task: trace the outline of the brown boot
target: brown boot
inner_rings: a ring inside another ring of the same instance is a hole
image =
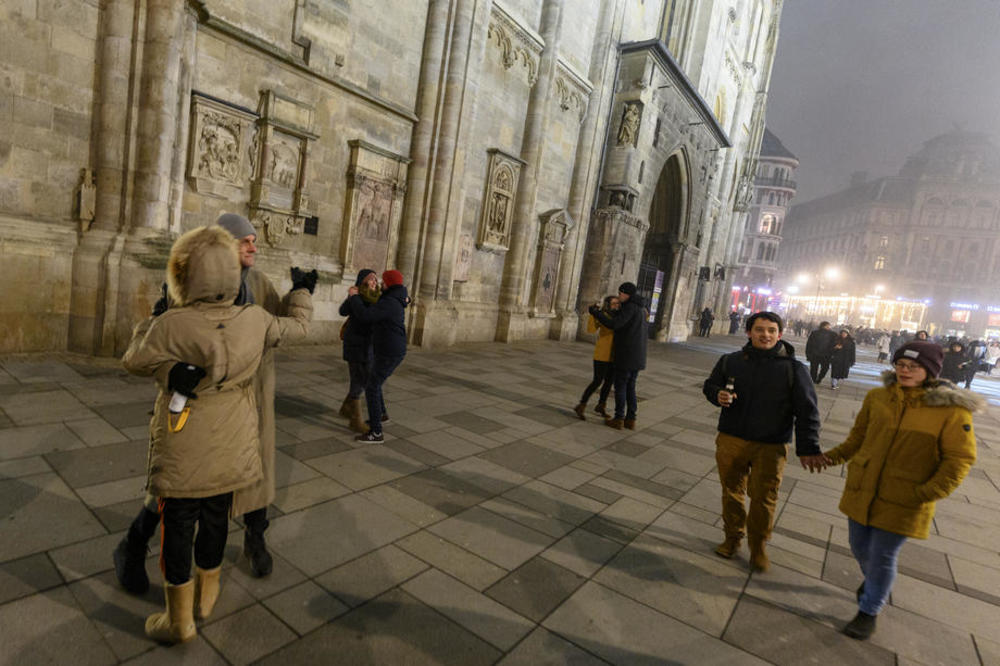
[[[349,396],[344,399],[342,404],[339,409],[339,414],[345,418],[350,419],[351,415],[351,409],[350,405],[352,400]]]
[[[635,430],[636,428],[636,419],[624,419],[624,426],[626,429]]]
[[[183,584],[177,585],[165,584],[166,611],[148,616],[145,625],[145,632],[147,636],[157,641],[165,643],[178,643],[188,641],[196,637],[196,629],[193,614],[194,590],[194,580],[189,580]]]
[[[195,602],[194,615],[196,619],[203,620],[209,618],[219,597],[221,565],[213,569],[205,570],[195,567]]]
[[[606,402],[602,401],[595,406],[595,413],[607,419],[613,416],[606,411]]]
[[[580,420],[585,420],[585,414],[586,404],[581,402],[573,410],[576,414]]]
[[[351,399],[350,409],[349,424],[350,429],[359,433],[366,433],[369,429],[362,415],[361,404],[360,398]]]
[[[738,536],[726,536],[725,540],[715,548],[715,553],[721,557],[728,559],[732,559],[739,550],[742,538]]]
[[[613,418],[609,418],[605,420],[605,425],[612,428],[620,430],[624,428],[624,423],[623,419]]]
[[[753,539],[749,541],[750,553],[750,563],[751,567],[754,571],[763,573],[769,570],[770,564],[765,548],[765,540]]]

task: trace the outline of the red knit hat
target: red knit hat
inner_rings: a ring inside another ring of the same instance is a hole
[[[397,270],[387,270],[382,273],[382,281],[386,287],[390,287],[404,284],[403,276],[401,272]]]

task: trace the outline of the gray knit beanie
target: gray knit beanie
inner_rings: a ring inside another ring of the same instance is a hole
[[[256,236],[257,232],[253,225],[249,221],[249,220],[241,215],[232,213],[227,213],[220,216],[216,223],[231,233],[234,238],[240,240],[249,235]]]

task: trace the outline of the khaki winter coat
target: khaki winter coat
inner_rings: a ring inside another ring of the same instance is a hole
[[[834,463],[848,462],[846,485],[838,508],[855,522],[909,537],[927,538],[935,509],[935,502],[948,496],[958,487],[976,459],[976,443],[972,425],[972,413],[983,406],[982,398],[943,380],[932,380],[923,387],[903,389],[897,385],[895,373],[887,370],[883,375],[884,387],[871,390],[867,395],[845,442],[827,453]]]
[[[184,234],[173,246],[167,272],[171,300],[178,306],[138,324],[122,363],[134,374],[155,376],[159,389],[152,416],[148,470],[148,491],[162,497],[207,497],[247,487],[263,478],[258,431],[258,404],[255,380],[264,355],[277,344],[305,336],[312,306],[307,290],[298,290],[289,295],[289,318],[276,318],[257,305],[232,306],[240,285],[240,267],[236,243],[222,227],[203,227]],[[196,388],[197,399],[188,399],[189,414],[183,428],[176,432],[177,417],[167,413],[171,394],[167,389],[169,370],[180,361],[206,368],[207,375]]]

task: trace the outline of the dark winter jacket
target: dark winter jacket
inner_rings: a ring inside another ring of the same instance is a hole
[[[595,306],[590,307],[590,312],[599,323],[614,331],[613,352],[613,362],[616,369],[631,371],[645,370],[648,333],[647,315],[644,301],[641,296],[634,295],[622,304],[616,316],[610,317]]]
[[[372,353],[372,334],[371,325],[355,318],[346,321],[342,343],[344,360],[350,362],[367,362]],[[339,314],[344,317],[349,317],[352,313],[350,302],[350,296],[340,305]],[[358,273],[355,286],[360,286],[368,271]]]
[[[944,379],[957,383],[964,381],[965,379],[968,362],[964,350],[956,351],[948,351],[944,353],[942,368],[939,376]]]
[[[812,361],[829,360],[832,354],[833,347],[836,343],[838,336],[832,329],[817,328],[808,337],[805,351],[807,360]]]
[[[831,377],[834,379],[844,379],[848,377],[850,368],[856,363],[856,345],[854,340],[850,338],[843,339],[838,336],[835,342],[831,357]],[[835,347],[839,344],[840,348]]]
[[[733,378],[736,398],[732,405],[721,410],[718,427],[720,432],[751,441],[778,444],[791,442],[794,422],[796,454],[800,456],[820,454],[820,448],[818,443],[820,422],[816,396],[813,383],[805,366],[794,358],[794,347],[780,339],[774,348],[767,350],[755,349],[749,341],[740,351],[724,355],[716,364],[703,386],[703,392],[710,402],[718,406],[717,395],[727,385],[727,378]]]
[[[349,299],[351,322],[358,322],[371,326],[374,355],[382,357],[400,357],[406,354],[406,335],[404,310],[409,299],[405,285],[394,285],[384,290],[376,303],[368,306],[360,295],[353,295]]]

